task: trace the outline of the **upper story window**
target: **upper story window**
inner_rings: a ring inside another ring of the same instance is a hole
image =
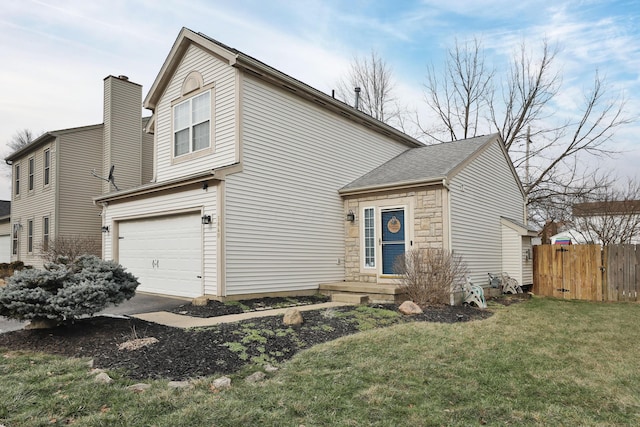
[[[174,128],[173,132],[174,140],[174,155],[175,157],[194,152],[211,147],[211,90],[207,90],[178,104],[173,107],[173,119]]]
[[[43,178],[44,186],[45,186],[49,185],[50,181],[50,168],[51,162],[50,149],[46,149],[43,154],[44,154],[44,171]]]
[[[28,190],[31,191],[34,189],[34,183],[35,163],[35,158],[31,157],[28,161]]]
[[[14,185],[14,192],[17,197],[20,193],[20,175],[21,169],[19,164],[16,164],[14,170],[15,174]]]

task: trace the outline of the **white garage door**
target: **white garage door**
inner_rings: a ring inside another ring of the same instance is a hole
[[[10,257],[11,253],[11,245],[10,247],[11,242],[10,235],[4,235],[0,237],[0,263],[10,263],[11,261]]]
[[[202,295],[202,226],[199,214],[187,214],[128,221],[124,221],[119,224],[119,262],[140,280],[139,291],[186,297],[194,297]]]

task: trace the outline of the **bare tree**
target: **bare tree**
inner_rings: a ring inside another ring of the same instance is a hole
[[[376,51],[372,50],[368,56],[354,57],[347,75],[337,83],[337,96],[350,105],[355,105],[355,87],[360,88],[358,105],[358,109],[378,120],[392,125],[400,123],[400,115],[401,109],[394,94],[394,82],[391,68],[379,55]]]
[[[598,184],[593,182],[594,171],[585,169],[582,162],[589,156],[610,155],[614,153],[608,144],[618,127],[630,122],[623,114],[625,100],[621,97],[608,97],[604,79],[596,73],[592,88],[584,93],[581,105],[574,111],[556,112],[554,105],[561,88],[561,76],[555,69],[554,65],[559,49],[543,42],[538,56],[531,54],[523,42],[513,56],[507,73],[500,82],[494,71],[485,66],[482,44],[476,40],[462,46],[458,44],[451,50],[442,75],[437,76],[431,67],[428,71],[425,95],[429,108],[438,116],[441,126],[430,131],[422,129],[426,139],[431,141],[454,140],[495,132],[499,133],[523,182],[533,220],[539,221],[549,217],[562,199],[566,201],[591,194],[598,185],[607,185],[607,176],[601,176]]]
[[[612,185],[600,188],[591,195],[577,199],[572,206],[572,218],[567,224],[579,233],[589,242],[607,244],[630,244],[640,240],[640,183],[633,180],[628,180],[625,186],[621,188]]]
[[[427,138],[440,142],[462,139],[475,136],[478,132],[481,111],[486,111],[491,93],[493,80],[495,73],[486,67],[484,54],[479,39],[474,39],[473,44],[467,43],[461,46],[456,39],[455,47],[449,52],[442,74],[438,75],[433,66],[428,67],[425,88],[425,100],[430,109],[439,117],[439,124],[431,129],[424,129],[418,121],[418,126]],[[444,138],[439,137],[444,134]]]
[[[37,137],[43,133],[38,134],[34,133],[29,129],[25,128],[15,133],[7,144],[10,149],[14,152],[18,150],[27,145],[37,138]]]

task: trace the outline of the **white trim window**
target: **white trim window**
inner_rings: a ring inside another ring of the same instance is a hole
[[[34,176],[35,172],[35,159],[36,158],[32,157],[28,159],[28,190],[33,192],[34,188],[35,180]]]
[[[363,213],[363,231],[364,265],[365,268],[376,268],[375,229],[375,208],[364,208]]]
[[[27,252],[29,253],[33,253],[33,243],[34,221],[30,219],[31,220],[27,220]]]
[[[50,230],[50,223],[48,215],[47,217],[43,217],[43,234],[42,247],[43,251],[48,251],[49,246]]]
[[[173,107],[174,129],[173,133],[174,139],[174,156],[176,157],[209,148],[211,144],[211,89],[186,100],[178,104]]]
[[[15,172],[14,189],[14,193],[16,196],[20,195],[20,175],[21,171],[20,164],[16,164],[15,167]]]
[[[50,176],[51,156],[50,149],[46,149],[43,154],[44,160],[43,185],[45,186],[49,185],[50,181]]]
[[[15,223],[13,224],[12,237],[12,254],[15,256],[19,255],[18,254],[19,232],[20,228],[20,224],[19,223]]]

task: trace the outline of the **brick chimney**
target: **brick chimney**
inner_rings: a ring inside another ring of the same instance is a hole
[[[103,176],[108,177],[111,166],[115,165],[114,174],[115,184],[122,190],[141,185],[142,149],[142,86],[129,81],[128,77],[121,75],[116,77],[109,75],[104,80],[104,137]],[[105,181],[102,188],[103,195],[116,190],[110,183]]]

